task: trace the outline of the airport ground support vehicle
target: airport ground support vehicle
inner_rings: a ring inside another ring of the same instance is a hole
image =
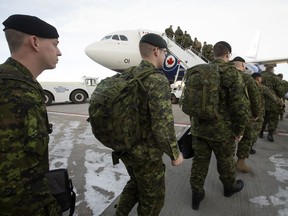
[[[44,91],[46,105],[50,105],[53,103],[74,102],[73,103],[77,104],[81,103],[85,103],[90,97],[96,87],[98,83],[98,78],[90,77],[83,76],[81,82],[40,82],[41,85]]]

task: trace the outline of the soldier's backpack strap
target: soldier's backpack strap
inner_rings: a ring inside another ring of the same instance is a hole
[[[0,67],[0,80],[7,79],[14,80],[26,83],[28,85],[34,89],[41,97],[42,99],[43,97],[43,95],[39,89],[34,85],[35,81],[34,81],[30,78],[29,77],[18,74],[14,74],[15,71],[3,71],[2,67],[1,69]],[[49,134],[52,133],[53,129],[53,125],[49,123],[47,112],[46,113],[46,127]]]

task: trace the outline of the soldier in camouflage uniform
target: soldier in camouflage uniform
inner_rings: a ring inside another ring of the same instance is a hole
[[[282,101],[267,87],[261,84],[262,80],[261,75],[260,73],[254,73],[250,76],[252,76],[256,83],[256,84],[259,89],[260,93],[260,105],[258,113],[258,118],[256,119],[256,123],[252,129],[252,144],[250,154],[255,154],[256,152],[252,147],[255,142],[256,142],[259,135],[259,133],[261,130],[264,119],[265,113],[265,101],[269,101],[275,104],[275,106],[280,106],[282,105]]]
[[[245,70],[245,60],[237,55],[232,61],[237,69],[238,69],[243,79],[248,96],[249,100],[249,105],[248,114],[249,118],[247,126],[245,128],[244,134],[242,139],[239,141],[236,155],[237,155],[236,169],[242,172],[247,173],[251,171],[251,168],[245,164],[245,158],[249,158],[249,154],[254,140],[253,133],[253,129],[255,128],[256,122],[259,117],[259,113],[261,108],[260,105],[260,93],[258,88],[255,82],[252,77],[244,72]]]
[[[179,25],[176,30],[174,36],[175,34],[175,42],[180,45],[181,45],[183,34],[183,32],[181,28],[180,27]]]
[[[141,39],[139,45],[140,53],[143,59],[139,65],[134,70],[135,75],[144,71],[149,71],[153,70],[157,73],[151,75],[143,80],[143,84],[147,91],[140,96],[141,103],[139,108],[140,120],[142,126],[141,131],[142,138],[141,142],[133,146],[128,152],[121,155],[120,158],[124,163],[130,178],[123,190],[116,211],[116,216],[127,216],[137,202],[138,204],[137,211],[139,216],[157,216],[160,212],[164,204],[165,188],[165,165],[162,160],[163,153],[166,153],[171,159],[172,165],[177,166],[181,164],[183,160],[182,154],[179,151],[175,134],[173,116],[170,98],[170,90],[168,81],[161,69],[164,61],[167,50],[167,45],[161,36],[154,34],[146,34]]]
[[[267,124],[268,132],[268,137],[267,137],[270,142],[274,142],[274,139],[273,134],[277,127],[279,119],[279,115],[282,107],[280,107],[274,103],[268,97],[265,103],[265,114],[264,121],[262,126],[262,130],[260,132],[259,137],[263,139],[263,133]],[[280,79],[274,74],[274,67],[272,66],[267,66],[265,71],[261,73],[262,79],[262,81],[263,85],[267,86],[278,98],[280,98],[284,97],[285,93],[285,89],[284,89]]]
[[[284,74],[281,73],[277,74],[277,78],[278,76],[281,81],[281,85],[282,83],[283,88],[285,88],[284,92],[286,93],[288,91],[287,88],[287,84],[288,82],[284,80],[283,79],[283,75]],[[279,116],[280,120],[283,120],[283,116],[285,112],[285,100],[284,96],[286,95],[283,95],[283,98],[280,99],[283,101],[283,105],[281,109],[280,108],[280,112]]]
[[[0,65],[0,117],[1,121],[0,128],[0,216],[13,216],[17,215],[30,216],[53,216],[62,215],[61,208],[48,190],[47,181],[44,177],[44,173],[49,170],[48,153],[48,148],[49,134],[51,130],[48,120],[43,91],[36,79],[45,69],[50,69],[55,68],[58,58],[61,54],[57,46],[59,37],[56,28],[36,17],[24,15],[12,15],[3,22],[5,34],[11,54],[11,56],[5,63]]]
[[[174,34],[174,32],[171,24],[170,27],[165,29],[165,32],[168,38],[171,38],[169,39],[173,40]]]
[[[187,31],[185,31],[183,36],[182,39],[181,46],[185,49],[186,49],[190,48],[192,44],[192,40],[190,34],[187,33]]]
[[[244,133],[244,130],[248,120],[248,116],[247,112],[248,108],[248,100],[245,91],[242,77],[232,64],[228,63],[231,52],[231,47],[226,41],[221,41],[216,43],[213,50],[215,58],[212,62],[220,67],[223,72],[220,72],[221,78],[221,84],[219,92],[219,107],[217,119],[211,120],[206,120],[194,118],[191,118],[191,125],[193,138],[193,146],[195,154],[193,158],[190,181],[192,190],[192,209],[197,210],[201,201],[205,197],[204,183],[208,172],[211,155],[213,151],[217,159],[217,169],[220,176],[219,177],[224,187],[224,196],[229,197],[242,190],[244,184],[242,180],[236,180],[236,173],[234,157],[235,147],[235,140],[240,141]]]

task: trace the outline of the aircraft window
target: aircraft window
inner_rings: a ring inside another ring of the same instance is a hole
[[[112,38],[114,40],[119,40],[119,36],[117,35],[113,35]]]
[[[103,38],[102,39],[102,40],[106,40],[111,38],[112,36],[113,35],[108,35]]]
[[[124,35],[120,35],[121,42],[122,41],[128,41],[128,38]]]

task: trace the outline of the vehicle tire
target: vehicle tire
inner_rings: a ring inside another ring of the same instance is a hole
[[[174,104],[178,104],[179,100],[174,94],[171,94],[171,103]]]
[[[85,91],[81,90],[76,90],[72,92],[71,95],[71,101],[76,104],[85,103],[87,99],[87,95]]]
[[[44,91],[44,97],[45,95],[44,99],[46,106],[48,106],[52,104],[53,100],[53,96],[50,92],[46,91]]]

